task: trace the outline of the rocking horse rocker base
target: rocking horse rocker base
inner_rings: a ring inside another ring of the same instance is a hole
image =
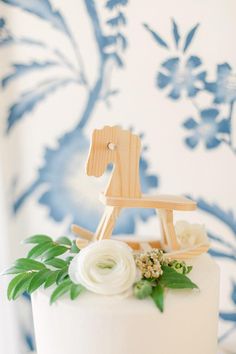
[[[108,187],[104,194],[101,194],[100,199],[105,206],[103,215],[95,233],[93,233],[77,225],[72,225],[72,231],[83,239],[77,239],[77,246],[80,248],[84,247],[90,242],[98,240],[107,239],[111,237],[117,219],[122,208],[150,208],[155,209],[161,220],[161,231],[162,237],[161,242],[147,242],[151,247],[158,248],[160,247],[166,251],[169,258],[185,259],[200,255],[202,253],[207,251],[210,246],[206,243],[202,244],[186,249],[181,249],[176,234],[173,221],[173,211],[192,211],[196,209],[196,203],[184,197],[167,195],[149,196],[142,196],[140,189],[139,172],[139,164],[141,144],[139,137],[118,127],[109,127],[105,126],[102,130],[94,130],[87,166],[87,175],[101,176],[109,163],[113,163],[114,166]],[[127,243],[134,249],[142,249],[142,243],[130,242]]]

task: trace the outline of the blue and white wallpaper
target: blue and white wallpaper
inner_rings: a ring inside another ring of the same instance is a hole
[[[221,267],[221,287],[219,341],[221,349],[235,354],[236,342],[236,167],[236,54],[233,37],[236,30],[234,16],[236,5],[233,0],[206,1],[180,0],[153,1],[135,0],[0,0],[0,38],[1,142],[6,201],[8,207],[10,251],[12,258],[22,255],[24,250],[18,246],[20,240],[33,233],[44,232],[57,236],[68,232],[71,222],[93,230],[97,226],[103,207],[94,197],[104,188],[109,172],[101,179],[90,178],[85,175],[84,165],[88,152],[90,132],[96,127],[119,124],[141,135],[143,146],[140,167],[142,189],[145,194],[158,192],[184,194],[196,200],[199,208],[197,213],[176,216],[206,224],[212,244],[211,253]],[[131,209],[121,214],[115,230],[115,234],[134,233],[155,234],[156,226],[153,210]],[[21,336],[20,353],[34,350],[29,298],[24,296],[19,303],[16,318]]]

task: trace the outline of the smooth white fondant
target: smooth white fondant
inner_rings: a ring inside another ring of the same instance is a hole
[[[133,285],[137,276],[137,271],[132,250],[126,243],[116,240],[107,239],[91,243],[80,251],[73,259],[69,267],[69,275],[72,281],[83,286],[87,289],[95,293],[105,295],[114,295],[127,293]]]
[[[165,296],[165,309],[163,314],[157,309],[151,299],[139,300],[133,297],[123,298],[116,296],[104,296],[84,291],[74,302],[65,297],[50,306],[49,303],[50,291],[39,290],[33,295],[32,300],[37,349],[37,354],[167,354],[216,354],[217,350],[218,295],[219,291],[219,268],[209,255],[205,254],[187,263],[193,265],[193,269],[189,276],[199,285],[200,290],[168,290]]]

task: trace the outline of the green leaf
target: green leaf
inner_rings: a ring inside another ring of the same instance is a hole
[[[187,266],[187,270],[185,274],[186,274],[190,273],[193,267],[191,266]]]
[[[64,281],[59,285],[57,287],[53,292],[50,299],[50,304],[53,304],[56,300],[67,292],[70,291],[71,285],[73,284],[71,280],[69,279],[67,279]]]
[[[68,274],[68,266],[66,266],[66,267],[60,270],[57,277],[56,282],[58,285],[63,279],[64,281],[64,279]]]
[[[68,264],[73,260],[74,256],[68,256],[70,257],[66,257],[65,260]]]
[[[13,278],[8,287],[8,298],[9,300],[13,299],[14,300],[16,299],[24,293],[27,289],[31,280],[34,275],[34,273],[23,273],[25,274],[20,274]]]
[[[58,275],[60,271],[61,270],[57,270],[52,272],[51,273],[46,280],[44,286],[45,289],[49,287],[55,283],[56,283],[56,280]]]
[[[44,264],[35,260],[30,259],[26,258],[20,258],[15,261],[15,267],[20,268],[23,270],[27,271],[34,270],[40,270],[46,268]]]
[[[42,243],[49,242],[49,241],[53,242],[52,238],[46,235],[35,235],[33,236],[32,236],[24,240],[23,243],[39,244]]]
[[[21,258],[17,260],[16,260],[12,267],[2,272],[1,275],[14,274],[22,273],[27,271],[36,270],[40,270],[45,268],[45,265],[37,261],[26,258]]]
[[[70,290],[70,296],[71,300],[73,300],[77,298],[81,293],[84,289],[84,287],[80,284],[72,284]]]
[[[147,281],[143,279],[134,284],[133,288],[135,297],[137,297],[139,299],[143,299],[151,295],[153,290],[151,282]]]
[[[15,287],[19,282],[20,281],[25,278],[25,272],[24,274],[20,274],[14,277],[10,282],[8,286],[7,293],[8,300],[11,300],[12,296],[13,289],[15,288]]]
[[[13,278],[10,282],[8,286],[7,292],[7,296],[10,301],[12,298],[13,292],[18,283],[23,279],[25,279],[26,273],[22,274],[19,274]]]
[[[198,288],[198,286],[189,279],[186,275],[178,273],[173,269],[168,266],[162,265],[163,272],[162,276],[159,279],[159,283],[163,286],[168,288],[177,289],[183,289],[187,288],[189,289]]]
[[[27,258],[20,258],[16,260],[12,267],[6,270],[1,274],[3,275],[10,274],[14,274],[23,273],[30,270],[40,270],[45,268],[45,266],[44,264],[34,260]]]
[[[68,251],[68,248],[64,246],[53,246],[53,247],[48,249],[48,251],[44,253],[43,258],[44,260],[48,260],[52,258],[56,257],[63,254]]]
[[[157,284],[153,290],[151,296],[156,305],[161,312],[163,312],[164,308],[164,288],[159,284]]]
[[[72,244],[71,240],[67,237],[65,236],[61,236],[63,237],[59,237],[57,240],[56,238],[56,242],[60,244],[60,245],[64,245],[71,246]]]
[[[40,287],[45,281],[51,272],[50,270],[46,269],[45,269],[36,273],[32,278],[29,284],[28,289],[28,293],[30,294],[32,293]]]
[[[79,253],[80,251],[81,250],[77,247],[76,242],[74,239],[72,242],[71,251],[70,249],[71,253]]]
[[[1,275],[3,275],[16,274],[25,272],[25,269],[23,269],[20,267],[12,266],[12,267],[5,270],[1,273],[0,274]]]
[[[60,269],[65,267],[69,264],[66,261],[59,258],[53,258],[51,259],[47,260],[46,259],[45,264],[55,267],[53,268],[57,268]]]
[[[36,258],[40,256],[46,251],[53,245],[53,242],[49,241],[48,242],[42,243],[37,245],[30,250],[27,256],[27,258]]]

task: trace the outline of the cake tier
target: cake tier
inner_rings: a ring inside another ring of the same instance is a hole
[[[123,298],[114,296],[108,297],[98,295],[85,291],[74,302],[64,297],[55,304],[49,305],[50,291],[39,290],[33,295],[32,300],[37,349],[37,354],[161,354],[216,354],[217,348],[218,295],[219,291],[219,270],[216,264],[210,256],[205,254],[187,263],[193,265],[193,269],[189,276],[199,286],[200,290],[168,290],[165,296],[165,306],[164,313],[160,313],[151,299],[139,300],[133,297]]]

